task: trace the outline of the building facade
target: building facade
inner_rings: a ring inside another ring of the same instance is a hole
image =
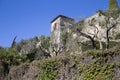
[[[59,15],[51,21],[51,44],[53,45],[57,44],[60,48],[61,43],[62,45],[61,40],[61,33],[64,29],[65,30],[69,32],[71,27],[73,27],[74,22],[75,24],[74,19],[61,15]]]

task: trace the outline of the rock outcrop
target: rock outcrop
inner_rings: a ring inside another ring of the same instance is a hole
[[[37,80],[40,68],[39,67],[39,62],[35,61],[33,61],[33,62],[29,64],[30,63],[26,63],[19,66],[14,66],[10,69],[7,79],[10,80],[17,80],[15,79],[20,80]]]

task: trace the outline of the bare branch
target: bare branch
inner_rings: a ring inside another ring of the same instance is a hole
[[[82,42],[78,42],[76,43],[81,44],[85,46],[87,46],[89,45]]]
[[[64,48],[62,45],[60,48],[59,48],[55,46],[52,46],[52,52],[54,52],[56,56],[62,52]]]
[[[78,29],[77,30],[77,31],[80,35],[90,39],[92,43],[93,48],[96,49],[97,48],[95,43],[94,38],[93,38],[89,35],[82,32]]]
[[[117,21],[111,20],[109,20],[114,18],[107,17],[106,19],[105,17],[105,21],[106,33],[106,49],[110,48],[109,47],[109,34],[110,30],[114,28],[114,26],[115,28],[118,23]]]
[[[44,47],[43,46],[42,42],[40,40],[40,43],[39,48],[47,53],[50,53],[49,49],[48,49]]]

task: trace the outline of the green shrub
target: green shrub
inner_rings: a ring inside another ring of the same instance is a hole
[[[42,47],[46,48],[47,50],[50,46],[50,37],[48,35],[47,37],[43,35],[41,35],[40,38],[41,44],[42,42]]]
[[[9,65],[19,65],[21,63],[26,62],[27,58],[27,56],[23,54],[21,55],[16,52],[13,48],[9,48],[8,50],[2,49],[0,51],[0,60],[7,62]]]
[[[110,40],[109,47],[112,48],[120,43],[112,41],[111,41]]]
[[[78,71],[81,73],[83,70],[84,64],[80,64],[79,68],[78,66]]]
[[[78,80],[83,80],[81,78],[83,78],[85,80],[99,80],[97,79],[102,80],[111,80],[113,78],[114,74],[114,68],[113,64],[108,64],[100,65],[96,64],[92,63],[94,64],[89,64],[85,70],[84,71],[82,77],[80,77],[80,79]]]
[[[6,58],[7,54],[7,51],[5,49],[1,49],[0,52],[0,60],[8,61],[7,60],[7,56]]]
[[[117,1],[118,0],[109,0],[109,11],[113,11],[114,10],[119,9],[119,7]]]
[[[120,33],[118,33],[115,37],[115,39],[120,39]]]
[[[68,41],[71,37],[71,33],[66,31],[67,30],[63,30],[61,33],[61,40],[63,45],[66,46],[66,45]]]
[[[90,41],[86,41],[88,42],[83,42],[81,45],[82,50],[83,52],[89,50],[93,49],[93,48]]]
[[[41,69],[39,78],[41,79],[39,80],[55,80],[56,76],[57,78],[58,73],[57,68],[58,62],[54,59],[52,60],[46,60],[41,63],[40,67]]]

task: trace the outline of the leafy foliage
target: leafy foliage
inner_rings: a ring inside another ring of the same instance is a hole
[[[61,39],[63,46],[67,46],[66,45],[68,41],[70,37],[71,39],[71,33],[64,30],[61,32]]]
[[[53,59],[54,60],[45,60],[45,61],[41,63],[40,68],[41,66],[40,79],[41,80],[55,80],[56,76],[57,78],[58,72],[57,68],[58,62],[57,61]]]
[[[109,11],[113,11],[114,10],[119,9],[119,7],[117,1],[118,0],[109,0]]]
[[[93,50],[93,48],[90,41],[85,41],[87,42],[83,42],[81,45],[82,51],[85,52],[83,51]],[[109,43],[109,47],[112,48],[117,45],[119,44],[119,42],[111,41]],[[97,45],[97,50],[101,49],[100,48],[100,45],[98,41],[95,41],[96,47]],[[102,42],[103,49],[107,48],[106,47],[105,42]]]
[[[120,33],[118,33],[115,37],[115,39],[120,39]]]
[[[87,64],[84,64],[84,66],[82,65],[79,66],[78,69],[81,74],[82,75],[80,75],[78,80],[111,80],[113,79],[115,75],[115,71],[116,69],[119,65],[119,60],[114,62],[111,61],[114,59],[112,59],[115,55],[119,55],[120,51],[117,47],[115,48],[114,48],[107,50],[103,51],[101,50],[102,51],[98,50],[90,51],[86,52],[86,54],[84,56],[86,55],[90,57],[91,55],[93,60],[94,58],[94,61]]]
[[[50,46],[50,37],[49,36],[45,37],[46,36],[42,35],[40,37],[41,44],[42,42],[43,47],[48,49]]]
[[[39,41],[38,37],[33,37],[35,38],[31,38],[27,40],[22,39],[19,43],[18,42],[14,48],[17,52],[24,54],[27,54],[34,50],[36,47],[36,45]]]
[[[41,61],[40,66],[40,70],[39,79],[42,80],[55,80],[59,78],[60,80],[61,75],[63,75],[64,73],[68,73],[66,74],[65,75],[66,78],[61,78],[64,80],[68,80],[66,79],[71,80],[73,79],[78,80],[112,80],[115,76],[115,72],[120,65],[119,62],[119,60],[114,62],[114,60],[112,63],[113,58],[118,55],[119,55],[120,49],[119,51],[119,47],[117,47],[112,49],[101,51],[103,50],[95,50],[89,51],[80,55],[81,54],[77,55],[70,55],[58,56],[54,58],[46,59],[48,60]],[[61,70],[65,72],[61,72],[60,68],[61,69],[63,69]],[[91,59],[89,58],[90,56],[91,58]]]
[[[84,79],[85,80],[98,80],[98,78],[101,79],[98,77],[102,77],[100,78],[104,80],[108,80],[112,79],[113,75],[114,77],[114,65],[112,64],[98,65],[100,64],[89,64],[86,69],[85,69],[81,79],[80,80]]]
[[[7,62],[9,65],[17,65],[26,61],[27,57],[27,56],[23,54],[21,55],[16,52],[13,48],[11,48],[7,50],[4,49],[0,50],[0,60]]]
[[[112,18],[117,19],[118,18],[120,13],[120,9],[119,9],[115,11],[111,11],[105,12],[105,16],[106,15],[110,17],[114,17]]]

